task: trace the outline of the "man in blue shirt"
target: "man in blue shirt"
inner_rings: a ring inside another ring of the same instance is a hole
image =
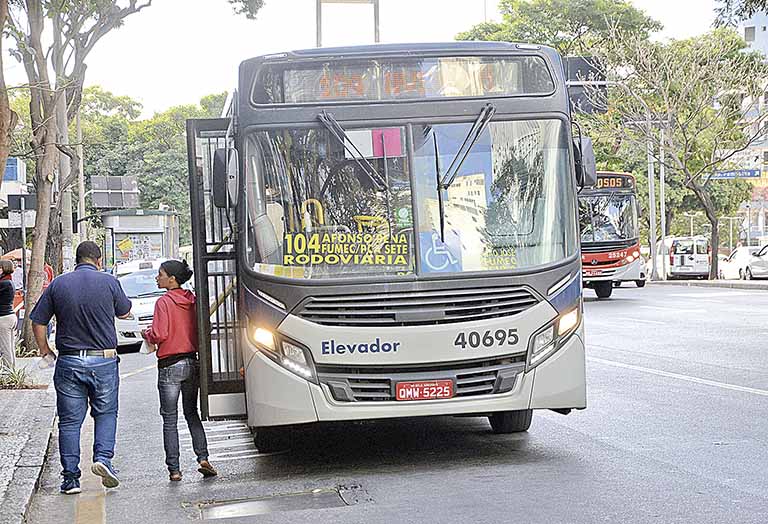
[[[117,487],[119,482],[111,463],[114,453],[118,404],[119,377],[116,334],[114,324],[114,317],[126,318],[130,316],[131,303],[114,277],[100,271],[102,254],[98,245],[90,240],[79,244],[76,251],[76,270],[56,278],[43,293],[30,316],[36,341],[43,357],[52,352],[47,343],[46,327],[54,315],[57,322],[56,347],[59,352],[54,375],[59,423],[59,448],[63,480],[60,492],[67,494],[80,493],[80,431],[89,404],[95,427],[92,472],[102,478],[102,484],[109,488]]]

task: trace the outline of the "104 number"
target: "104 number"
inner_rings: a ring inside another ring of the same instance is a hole
[[[463,350],[468,347],[472,348],[501,346],[515,346],[519,341],[518,331],[515,327],[507,330],[501,329],[493,331],[487,330],[483,333],[477,331],[463,332],[458,333],[453,345]]]

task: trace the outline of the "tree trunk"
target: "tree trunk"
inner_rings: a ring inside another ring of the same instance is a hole
[[[718,264],[719,239],[718,220],[717,214],[713,203],[710,196],[702,185],[698,184],[696,180],[692,180],[689,185],[704,209],[705,214],[711,226],[711,236],[710,243],[711,247],[709,280],[717,279],[719,269]]]
[[[35,175],[37,182],[37,215],[35,225],[32,234],[32,249],[31,260],[27,280],[27,294],[25,302],[26,313],[23,328],[24,341],[27,348],[37,348],[31,328],[30,314],[40,297],[45,279],[44,269],[46,246],[48,237],[51,202],[52,183],[55,166],[58,160],[58,150],[55,143],[56,133],[56,121],[55,114],[51,111],[50,119],[43,124],[45,128],[42,144],[42,153],[37,157]]]
[[[53,207],[50,214],[49,221],[49,233],[46,246],[46,255],[45,260],[51,265],[56,275],[63,273],[62,251],[61,224],[61,215],[57,208]]]
[[[4,77],[4,72],[2,38],[0,38],[0,173],[4,173],[7,159],[10,151],[10,138],[16,123],[16,115],[10,108],[8,93]],[[8,4],[7,0],[0,0],[0,36],[4,33],[5,24],[8,14]],[[3,176],[0,176],[0,186],[1,188]]]

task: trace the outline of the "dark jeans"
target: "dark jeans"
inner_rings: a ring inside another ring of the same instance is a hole
[[[80,433],[88,405],[95,424],[93,452],[93,460],[111,464],[114,453],[118,407],[119,379],[118,358],[85,357],[62,355],[57,360],[54,376],[54,385],[57,396],[57,409],[59,420],[59,449],[62,468],[62,475],[66,478],[79,478],[81,474],[79,467],[80,457]]]
[[[198,412],[199,368],[197,361],[191,358],[181,360],[167,367],[158,369],[158,387],[160,399],[160,413],[163,419],[163,433],[166,462],[169,471],[180,471],[179,461],[178,416],[178,400],[181,393],[183,411],[191,436],[193,448],[199,462],[208,459],[207,441],[203,426]]]

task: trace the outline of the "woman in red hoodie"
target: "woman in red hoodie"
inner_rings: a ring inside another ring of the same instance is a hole
[[[199,369],[197,357],[197,331],[195,307],[195,294],[180,287],[191,278],[192,272],[185,261],[169,260],[161,264],[156,280],[158,287],[167,291],[155,304],[152,326],[142,334],[149,343],[157,344],[158,372],[158,387],[160,399],[160,412],[163,419],[163,432],[166,461],[171,481],[180,481],[182,477],[179,460],[178,417],[178,400],[181,395],[183,411],[191,436],[193,447],[199,466],[198,470],[205,478],[214,476],[218,474],[208,461],[207,439],[198,411]]]

